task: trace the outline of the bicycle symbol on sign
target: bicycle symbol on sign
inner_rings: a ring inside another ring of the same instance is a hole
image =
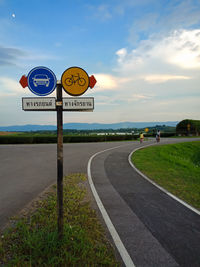
[[[75,86],[76,82],[77,82],[79,86],[84,86],[86,84],[86,80],[83,78],[81,78],[79,73],[76,74],[78,75],[73,75],[72,73],[71,77],[66,78],[65,80],[65,84],[68,86],[72,86],[74,84]]]

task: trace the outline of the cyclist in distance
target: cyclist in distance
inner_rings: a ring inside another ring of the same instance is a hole
[[[158,130],[156,134],[156,141],[159,142],[160,142],[160,130]]]

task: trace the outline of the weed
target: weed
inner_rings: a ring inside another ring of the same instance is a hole
[[[97,218],[95,211],[90,208],[90,204],[83,200],[86,194],[86,190],[81,183],[87,178],[81,174],[74,174],[64,178],[64,224],[63,239],[59,241],[57,231],[57,214],[56,189],[54,186],[54,191],[50,193],[47,198],[39,203],[39,208],[33,213],[23,218],[19,218],[16,222],[14,227],[8,229],[0,240],[0,264],[5,264],[5,266],[119,266],[114,256],[113,249],[105,237],[104,231]]]

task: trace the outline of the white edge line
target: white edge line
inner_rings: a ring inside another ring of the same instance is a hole
[[[88,180],[93,194],[103,218],[111,235],[121,257],[125,265],[125,266],[130,267],[135,267],[135,266],[123,243],[122,242],[113,224],[112,223],[110,218],[106,210],[103,205],[102,201],[101,201],[99,196],[96,190],[92,179],[91,170],[91,163],[94,158],[95,157],[99,154],[103,153],[110,150],[119,148],[120,147],[125,146],[123,145],[121,146],[119,146],[112,148],[107,149],[96,153],[92,156],[90,158],[88,162],[87,170],[88,174]]]
[[[133,163],[132,164],[131,158],[134,152],[136,152],[136,151],[146,147],[154,145],[155,144],[151,144],[149,145],[143,146],[135,149],[130,153],[128,158],[129,162],[129,163],[134,169],[137,173],[138,173],[145,179],[162,191],[180,203],[194,212],[199,215],[200,215],[200,211],[199,211],[182,200],[177,197],[171,193],[167,191],[167,190],[160,186],[156,183],[150,179],[138,169],[137,169]]]

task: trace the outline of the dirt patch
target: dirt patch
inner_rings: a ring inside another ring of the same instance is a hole
[[[17,134],[17,132],[2,132],[4,131],[0,132],[0,136],[4,136],[8,135]]]

